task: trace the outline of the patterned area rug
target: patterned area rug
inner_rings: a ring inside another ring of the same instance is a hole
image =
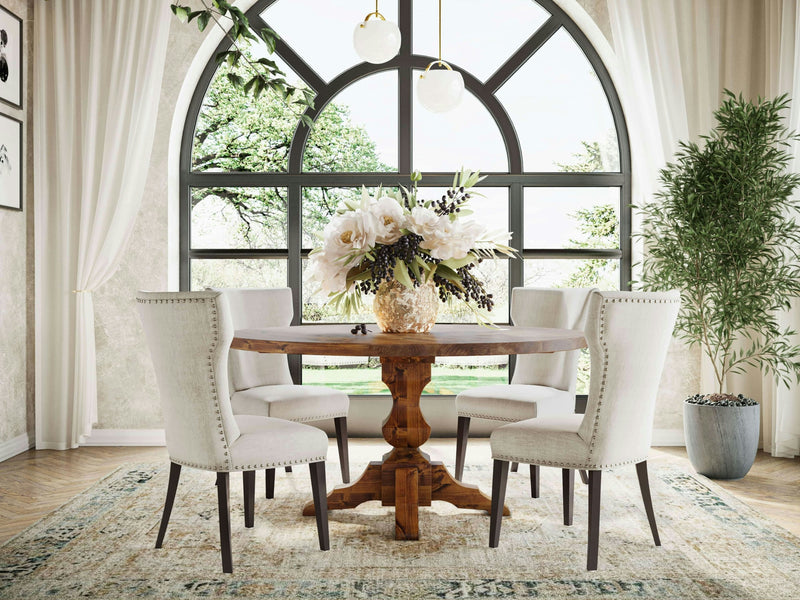
[[[438,502],[420,510],[421,540],[414,542],[393,541],[393,510],[372,501],[355,510],[330,512],[331,551],[318,551],[314,519],[300,516],[300,507],[311,497],[307,468],[296,468],[293,474],[278,473],[275,500],[263,499],[263,472],[257,478],[256,528],[244,529],[240,476],[232,475],[233,575],[221,573],[214,475],[185,468],[163,550],[153,549],[166,487],[167,465],[142,464],[121,468],[0,548],[0,598],[170,598],[225,597],[288,599],[564,598],[753,599],[800,598],[800,539],[774,525],[709,482],[670,468],[651,468],[651,483],[663,546],[654,548],[643,510],[633,467],[604,474],[599,571],[586,572],[586,487],[576,480],[575,525],[562,526],[559,469],[542,469],[541,499],[530,499],[527,467],[510,475],[507,500],[513,516],[504,520],[499,549],[488,549],[488,515]],[[490,491],[490,470],[489,465],[468,469],[464,479]],[[338,482],[337,465],[330,463],[327,481]]]

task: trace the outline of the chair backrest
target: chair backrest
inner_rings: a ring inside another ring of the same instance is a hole
[[[656,397],[663,368],[680,304],[680,296],[677,291],[652,293],[634,292],[594,292],[591,297],[585,332],[591,355],[591,369],[590,390],[585,415],[578,434],[588,443],[590,460],[593,464],[611,466],[616,464],[646,460],[651,442]]]
[[[165,425],[167,447],[171,460],[190,466],[221,471],[232,468],[228,448],[241,434],[232,412],[228,390],[227,361],[233,330],[225,298],[219,292],[199,291],[195,292],[139,292],[136,298],[140,316],[156,373]]]
[[[575,288],[516,288],[512,289],[511,310],[512,323],[517,326],[545,327],[583,330],[588,312],[588,300],[593,289]],[[574,394],[577,380],[577,364],[580,350],[543,354],[518,355],[511,383],[548,386]]]
[[[290,326],[293,317],[292,293],[289,288],[265,289],[231,289],[219,290],[227,297],[234,329],[253,329],[269,327]],[[254,387],[268,385],[291,384],[292,380],[288,365],[287,354],[264,354],[248,351],[230,350],[229,365],[230,382],[233,390],[238,391]]]

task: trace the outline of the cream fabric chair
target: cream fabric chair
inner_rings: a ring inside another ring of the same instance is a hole
[[[234,331],[225,297],[218,291],[155,293],[139,292],[136,300],[155,369],[165,423],[167,447],[171,463],[166,501],[155,548],[162,546],[173,504],[182,466],[216,472],[223,572],[232,572],[229,503],[229,473],[242,471],[244,484],[245,527],[254,525],[254,494],[255,470],[295,464],[309,464],[320,549],[329,550],[325,469],[328,441],[325,433],[316,428],[290,421],[263,416],[233,415],[228,391],[228,353]]]
[[[349,483],[349,459],[347,429],[347,416],[349,408],[349,397],[345,392],[321,386],[293,384],[286,354],[261,354],[249,351],[231,350],[229,360],[229,368],[232,390],[231,402],[234,414],[269,416],[297,422],[312,422],[333,419],[335,427],[343,483]],[[226,297],[230,306],[234,329],[249,329],[290,325],[293,317],[292,294],[290,288],[266,289],[231,289],[220,290]],[[267,469],[266,498],[272,498],[274,494],[275,469]]]
[[[587,469],[589,473],[589,528],[587,569],[596,570],[598,560],[601,470],[628,464],[635,464],[647,515],[655,543],[660,545],[649,489],[646,460],[650,449],[656,395],[680,302],[679,293],[594,292],[590,299],[586,336],[591,356],[590,391],[585,415],[555,415],[541,416],[500,427],[491,433],[491,446],[494,465],[490,535],[490,547],[498,547],[509,461],[563,468],[564,524],[571,525],[574,469]]]
[[[515,371],[510,384],[500,384],[477,387],[460,393],[455,399],[458,419],[455,478],[462,479],[470,421],[473,417],[505,422],[515,422],[538,416],[560,414],[573,414],[575,409],[575,393],[577,374],[577,363],[580,350],[547,354],[517,355]],[[582,330],[586,319],[588,299],[593,289],[513,288],[511,303],[511,317],[513,325],[522,326],[563,328]],[[531,496],[539,498],[539,465],[531,465]]]

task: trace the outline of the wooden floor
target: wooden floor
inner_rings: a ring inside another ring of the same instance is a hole
[[[166,448],[106,447],[87,447],[68,451],[29,451],[0,463],[0,544],[9,539],[125,463],[167,460]],[[760,452],[752,470],[744,479],[736,481],[717,481],[719,485],[781,526],[800,536],[800,459],[777,459]],[[363,440],[351,439],[351,462],[365,462],[379,455],[387,444],[382,440]],[[681,448],[658,448],[653,450],[650,463],[654,469],[659,464],[675,464],[690,469],[685,450]],[[424,447],[436,459],[443,460],[452,468],[455,440],[433,439]],[[467,460],[490,460],[489,447],[487,439],[470,440]],[[328,455],[336,456],[335,441]]]

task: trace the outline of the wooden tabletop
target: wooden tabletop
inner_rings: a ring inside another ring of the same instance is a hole
[[[529,327],[515,327],[503,326],[496,328],[476,325],[448,324],[436,324],[429,333],[382,333],[375,324],[367,326],[372,331],[364,335],[351,333],[352,326],[345,324],[329,325],[309,325],[237,330],[230,348],[269,353],[354,356],[384,356],[405,357],[490,355],[544,353],[572,350],[587,347],[583,333],[575,330]]]

